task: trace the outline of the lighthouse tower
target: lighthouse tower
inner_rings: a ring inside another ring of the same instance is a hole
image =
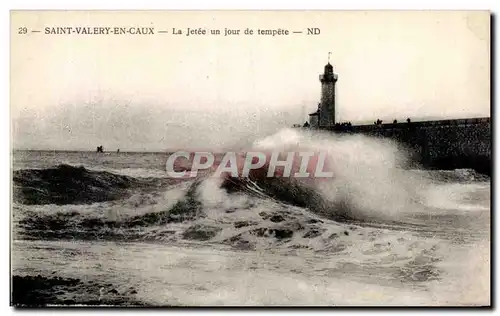
[[[327,128],[333,126],[335,123],[335,87],[338,77],[333,71],[333,67],[328,60],[328,64],[324,68],[324,73],[319,76],[319,79],[321,83],[321,104],[319,114],[319,128]]]

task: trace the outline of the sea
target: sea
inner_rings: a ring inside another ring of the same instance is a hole
[[[12,152],[12,176],[11,270],[12,276],[75,281],[76,286],[59,286],[45,302],[56,304],[63,302],[76,305],[104,301],[107,295],[120,296],[119,306],[132,302],[145,306],[490,306],[490,223],[491,179],[470,169],[446,170],[426,170],[408,162],[410,158],[406,149],[388,140],[359,135],[330,135],[296,129],[284,129],[272,135],[255,140],[249,150],[264,148],[283,151],[297,151],[303,148],[326,151],[333,164],[334,177],[305,183],[298,179],[263,178],[253,181],[215,177],[208,171],[194,178],[174,179],[168,177],[165,164],[170,152],[20,151]]]

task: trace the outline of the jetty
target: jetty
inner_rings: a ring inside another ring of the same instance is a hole
[[[300,127],[325,130],[335,133],[350,134],[360,133],[374,137],[391,138],[409,150],[412,161],[426,168],[447,170],[458,169],[473,169],[480,173],[491,176],[492,169],[491,154],[492,150],[491,127],[491,117],[468,118],[412,122],[409,118],[404,122],[385,123],[377,119],[373,124],[361,125],[353,125],[349,122],[340,123],[335,120],[335,92],[338,76],[333,70],[333,66],[329,62],[324,68],[324,72],[319,77],[322,86],[321,101],[318,105],[317,111],[309,114],[309,121]]]

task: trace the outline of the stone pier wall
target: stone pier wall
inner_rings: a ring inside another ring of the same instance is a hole
[[[474,119],[449,120],[390,124],[349,126],[336,126],[330,130],[342,133],[360,133],[376,137],[388,137],[409,148],[415,162],[429,168],[447,170],[461,168],[471,168],[481,173],[491,175],[491,157],[492,147],[490,118],[478,118]]]

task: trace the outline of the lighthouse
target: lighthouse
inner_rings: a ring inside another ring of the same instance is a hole
[[[335,88],[338,77],[334,72],[333,67],[328,60],[327,66],[325,65],[323,74],[320,74],[319,79],[321,83],[321,102],[319,110],[319,128],[327,128],[335,125]]]

